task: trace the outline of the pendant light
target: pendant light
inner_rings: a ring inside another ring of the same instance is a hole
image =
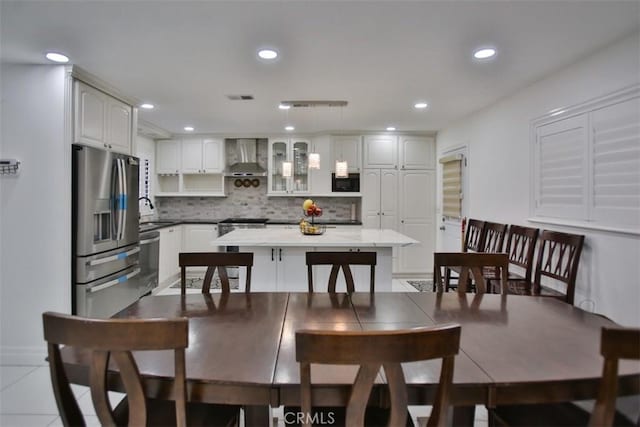
[[[343,159],[343,149],[341,144],[340,155],[340,160],[336,160],[335,169],[335,174],[336,178],[348,178],[348,165],[347,161]],[[343,121],[343,108],[341,105],[340,110],[340,127],[342,127]]]
[[[320,154],[316,151],[315,146],[315,141],[314,139],[312,150],[308,156],[308,168],[311,169],[316,169],[316,170],[320,169]],[[314,128],[317,132],[317,116],[315,108],[313,113],[314,123]]]

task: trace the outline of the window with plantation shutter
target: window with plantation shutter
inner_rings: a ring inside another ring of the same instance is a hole
[[[551,114],[535,122],[533,136],[533,170],[534,174],[533,191],[534,214],[539,218],[555,218],[578,221],[587,226],[601,227],[636,233],[640,233],[640,86],[635,86],[573,108],[564,109],[561,113],[568,118],[561,118],[559,113]]]
[[[455,218],[460,218],[462,215],[462,165],[463,157],[460,153],[452,156],[445,157],[439,160],[442,165],[443,174],[442,185],[442,215],[446,217]]]

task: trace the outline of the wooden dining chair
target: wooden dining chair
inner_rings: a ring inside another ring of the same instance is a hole
[[[186,295],[186,271],[187,267],[207,267],[202,286],[202,293],[206,294],[210,293],[211,284],[216,268],[218,269],[218,275],[220,279],[221,287],[221,292],[226,293],[230,292],[230,285],[228,276],[227,267],[241,266],[246,268],[245,293],[249,293],[251,286],[251,273],[253,265],[253,253],[235,252],[197,252],[187,253],[183,252],[179,254],[179,265],[181,269],[181,294]]]
[[[355,292],[355,285],[350,265],[366,265],[370,266],[370,281],[369,285],[371,294],[375,291],[375,268],[377,260],[376,252],[306,252],[306,260],[308,279],[308,288],[309,292],[314,292],[313,277],[313,272],[312,267],[318,265],[330,265],[332,266],[329,278],[327,291],[331,293],[336,293],[336,288],[337,280],[340,269],[342,269],[345,280],[347,293],[351,293]]]
[[[584,236],[555,231],[543,230],[539,237],[538,254],[536,265],[536,269],[531,291],[532,295],[554,297],[570,304],[574,304],[574,299],[576,280],[581,253],[584,242]],[[562,283],[564,287],[564,292],[554,289],[542,283],[544,279]]]
[[[534,256],[539,232],[539,228],[533,228],[516,225],[510,225],[508,235],[506,239],[506,245],[505,252],[508,254],[510,267],[513,266],[521,271],[516,271],[512,268],[509,268],[507,283],[507,292],[513,294],[531,294],[532,282],[532,276],[534,264]]]
[[[458,252],[452,253],[436,252],[434,255],[434,283],[438,292],[443,292],[449,289],[448,278],[445,271],[454,269],[459,272],[457,291],[460,295],[469,292],[468,285],[473,280],[476,293],[486,293],[488,288],[486,277],[489,273],[494,278],[500,287],[501,293],[506,293],[506,288],[508,265],[508,257],[506,253],[470,253]]]
[[[140,426],[149,425],[214,425],[229,426],[238,424],[239,407],[191,403],[187,403],[185,351],[188,345],[188,318],[162,319],[92,319],[45,311],[43,315],[44,337],[47,342],[49,366],[54,394],[62,422],[66,426],[85,425],[85,420],[70,385],[60,353],[60,345],[77,347],[90,352],[89,378],[91,395],[96,413],[101,425],[109,426],[122,425]],[[144,385],[132,351],[173,350],[175,380],[170,400],[149,399],[144,396]],[[115,362],[120,373],[119,377],[127,396],[113,410],[108,395],[108,383],[115,380],[108,375],[110,361]]]
[[[601,380],[596,401],[591,414],[582,407],[570,402],[547,404],[514,405],[502,406],[489,410],[489,420],[491,426],[540,426],[544,425],[601,427],[622,426],[640,426],[640,418],[636,421],[630,420],[620,412],[616,410],[616,404],[618,381],[618,365],[620,360],[628,359],[633,360],[640,360],[640,329],[628,328],[615,328],[603,327],[601,332],[600,347],[600,353],[604,358]]]
[[[462,251],[465,252],[484,252],[485,244],[485,223],[487,222],[475,219],[469,219],[466,226]],[[458,287],[460,271],[455,268],[451,269],[450,268],[444,270],[445,280],[447,284],[446,291],[450,289],[455,289]],[[434,280],[433,291],[436,291],[436,284]],[[473,285],[470,283],[466,283],[467,288]],[[456,273],[456,275],[452,275],[452,273]]]
[[[448,414],[454,369],[454,359],[459,350],[460,333],[461,328],[458,324],[388,331],[340,331],[302,330],[296,331],[296,359],[300,364],[301,404],[301,412],[305,426],[311,426],[313,399],[311,385],[311,364],[330,364],[359,365],[359,369],[350,393],[346,409],[345,426],[365,426],[365,413],[370,394],[381,367],[387,380],[391,409],[387,426],[405,426],[407,421],[407,410],[408,394],[401,363],[442,358],[439,384],[428,425],[430,427],[447,425]]]
[[[507,230],[507,224],[484,221],[484,237],[482,240],[481,252],[490,253],[502,253],[504,241]]]

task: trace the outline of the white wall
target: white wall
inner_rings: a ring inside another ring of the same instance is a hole
[[[438,155],[455,147],[468,144],[469,153],[467,201],[468,217],[565,231],[586,236],[577,282],[575,305],[601,313],[625,325],[640,325],[640,237],[586,229],[528,223],[530,190],[530,121],[556,108],[574,105],[640,82],[640,33],[635,34],[603,49],[586,58],[447,128],[438,133],[437,142]],[[438,193],[438,212],[441,212],[441,195]],[[437,174],[441,180],[441,171]]]
[[[0,255],[0,363],[44,364],[46,349],[42,331],[41,313],[48,310],[71,312],[70,206],[71,158],[70,146],[65,139],[65,70],[63,66],[35,66],[2,64],[1,75],[2,110],[0,118],[2,143],[0,157],[16,158],[21,162],[19,176],[0,176]]]

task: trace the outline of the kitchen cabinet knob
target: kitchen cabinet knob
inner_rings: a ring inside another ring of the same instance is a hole
[[[377,212],[377,216],[380,216],[380,212]]]
[[[383,211],[382,215],[384,216],[385,215]]]
[[[445,226],[443,226],[445,225],[441,226],[440,225],[439,230],[444,231],[445,231]]]

